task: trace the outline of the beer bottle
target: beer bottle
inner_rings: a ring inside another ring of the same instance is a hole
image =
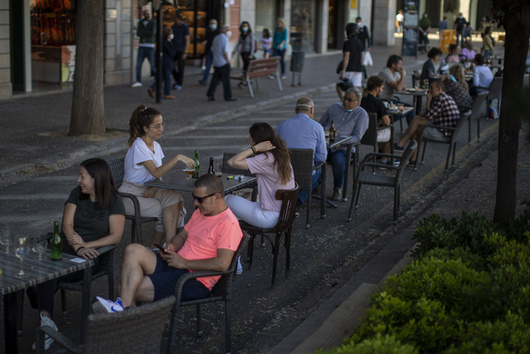
[[[336,130],[334,124],[334,120],[332,120],[330,131],[329,133],[330,143],[333,143],[335,141],[336,135]]]
[[[208,174],[215,174],[214,167],[214,161],[213,157],[210,157],[209,167],[208,172]]]
[[[62,259],[62,242],[61,237],[59,233],[59,222],[55,220],[54,225],[54,231],[53,236],[51,240],[51,259],[55,261],[58,261]]]
[[[200,177],[200,165],[198,155],[198,150],[195,150],[195,155],[194,159],[195,163],[195,169],[194,178],[197,179]]]

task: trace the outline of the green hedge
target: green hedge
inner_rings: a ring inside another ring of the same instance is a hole
[[[413,254],[415,259],[400,275],[389,277],[384,286],[371,296],[371,305],[356,333],[339,348],[325,353],[386,353],[386,351],[356,351],[360,348],[373,348],[374,343],[388,340],[393,353],[409,353],[406,348],[412,347],[420,353],[530,353],[530,210],[528,206],[520,217],[508,223],[496,224],[479,215],[463,212],[460,218],[448,221],[436,215],[424,219],[416,230],[414,237],[420,243]]]

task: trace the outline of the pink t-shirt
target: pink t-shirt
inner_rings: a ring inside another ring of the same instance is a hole
[[[279,175],[274,165],[274,156],[270,153],[263,153],[251,158],[246,159],[247,164],[251,173],[256,174],[261,209],[277,212],[280,212],[281,208],[281,200],[276,200],[275,195],[277,190],[282,189],[293,189],[295,186],[295,182],[293,170],[291,165],[291,174],[289,182],[286,184],[280,184],[280,180]]]
[[[188,239],[177,253],[187,260],[203,260],[217,257],[217,249],[226,249],[236,251],[243,236],[238,220],[228,207],[226,210],[214,216],[206,216],[200,213],[200,209],[196,209],[189,221],[185,226],[185,229],[188,233]],[[221,276],[198,277],[197,280],[204,284],[211,291]]]

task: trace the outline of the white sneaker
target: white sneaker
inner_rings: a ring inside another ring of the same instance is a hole
[[[143,84],[140,82],[136,82],[131,86],[134,87],[142,87]]]
[[[41,326],[49,326],[53,328],[53,329],[57,331],[59,329],[58,328],[52,319],[40,313],[41,320],[40,325]],[[54,339],[53,339],[47,335],[45,335],[45,350],[48,350],[53,342],[54,342]],[[36,351],[36,343],[34,342],[32,346],[32,350]]]
[[[97,296],[96,298],[97,300],[92,305],[93,308],[95,313],[99,314],[104,313],[114,313],[123,311],[123,307],[121,303],[121,299],[119,297],[116,302],[102,298],[102,297]]]
[[[237,266],[236,275],[241,275],[243,272],[243,268],[240,261],[240,255],[238,258],[238,262]]]

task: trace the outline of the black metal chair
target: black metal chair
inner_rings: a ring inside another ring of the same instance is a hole
[[[132,220],[131,237],[131,243],[137,243],[143,244],[143,241],[141,233],[141,225],[145,223],[152,222],[156,222],[158,219],[155,217],[142,217],[141,214],[139,202],[136,196],[128,193],[120,193],[122,197],[130,199],[133,203],[135,212],[134,215],[126,215],[126,219]],[[123,182],[124,174],[124,162],[125,158],[119,158],[108,161],[109,166],[111,169],[115,183],[118,189],[120,188]]]
[[[353,211],[353,207],[358,208],[358,201],[359,199],[361,186],[365,184],[388,187],[394,187],[394,201],[393,222],[396,223],[397,219],[397,212],[400,211],[400,190],[403,179],[405,167],[406,167],[410,158],[417,147],[417,143],[412,139],[408,144],[404,152],[401,156],[399,155],[376,153],[368,153],[365,157],[360,165],[358,174],[356,179],[354,195],[351,201],[347,220],[349,223],[352,219]],[[383,166],[388,169],[396,170],[396,174],[393,176],[363,172],[365,167],[378,167]],[[400,166],[390,166],[381,164],[374,161],[377,157],[400,158]]]
[[[231,353],[231,298],[232,284],[235,280],[234,276],[236,271],[238,259],[242,252],[250,237],[246,232],[243,232],[243,237],[227,271],[223,272],[217,271],[196,271],[188,273],[180,277],[175,288],[175,297],[179,300],[174,303],[171,313],[171,318],[170,325],[168,329],[169,333],[168,353],[174,353],[176,344],[177,326],[178,318],[180,307],[196,305],[197,314],[197,333],[199,337],[202,335],[202,312],[201,305],[208,303],[221,301],[225,303],[226,344],[226,352]],[[222,276],[213,288],[208,297],[201,299],[181,302],[182,290],[186,281],[207,276]]]
[[[472,111],[471,115],[468,120],[468,144],[471,144],[471,130],[472,120],[475,119],[477,120],[477,141],[480,142],[480,109],[485,100],[489,93],[486,89],[474,95],[472,95],[473,103],[471,107],[467,106],[458,106],[461,111],[469,110],[468,109]]]
[[[295,213],[297,200],[300,189],[299,185],[297,183],[295,188],[290,190],[277,190],[275,196],[277,200],[282,200],[282,204],[278,221],[274,228],[268,229],[264,229],[250,225],[241,221],[240,224],[242,229],[250,234],[249,246],[247,247],[248,253],[249,270],[251,269],[253,254],[254,238],[258,235],[263,235],[271,244],[273,257],[272,288],[274,285],[277,266],[277,262],[282,235],[285,235],[284,244],[286,251],[286,277],[289,277],[290,267],[290,243],[293,221]],[[274,240],[266,234],[275,234]]]
[[[36,351],[40,354],[46,353],[44,346],[46,333],[62,347],[73,353],[96,353],[100,354],[123,353],[159,353],[163,350],[169,352],[167,348],[162,348],[162,340],[164,331],[170,311],[175,302],[175,296],[169,297],[143,306],[131,308],[119,313],[91,315],[88,318],[87,328],[83,345],[76,344],[49,326],[38,327]]]
[[[223,173],[234,175],[240,175],[252,177],[255,177],[255,174],[253,174],[248,170],[234,168],[228,165],[228,160],[232,157],[236,155],[236,153],[232,153],[224,152],[226,153],[223,153],[222,170],[222,174]],[[253,188],[251,200],[256,202],[257,198],[257,195],[258,191],[257,186],[257,182],[256,182],[249,186],[249,188]]]
[[[424,142],[423,150],[421,160],[422,165],[424,161],[424,158],[427,142],[445,144],[449,145],[448,153],[446,161],[445,171],[447,172],[452,151],[452,168],[454,167],[456,150],[456,145],[458,136],[463,126],[468,119],[471,115],[471,110],[468,110],[460,114],[460,119],[455,127],[440,126],[429,124],[424,127],[431,127],[441,129],[453,130],[453,133],[450,139],[439,139],[441,140],[425,137],[424,136],[424,128],[422,131],[419,142],[419,147],[421,147],[421,143]],[[417,163],[418,159],[417,158],[414,166],[414,170],[417,171]]]
[[[374,153],[378,151],[378,135],[379,131],[386,129],[390,129],[390,140],[389,140],[391,148],[391,154],[393,154],[394,144],[394,129],[393,122],[391,122],[390,126],[385,126],[379,127],[379,119],[377,113],[369,112],[369,127],[364,134],[361,140],[361,145],[368,145],[373,147]],[[375,166],[372,170],[373,173],[375,173]]]
[[[488,105],[489,100],[498,99],[497,104],[497,110],[499,110],[501,102],[500,102],[502,94],[503,77],[501,76],[495,76],[489,87],[479,87],[479,89],[484,89],[489,91],[489,93],[486,98],[486,117],[489,118],[489,103]]]
[[[321,185],[321,193],[320,197],[321,202],[320,209],[321,212],[320,217],[325,218],[326,199],[325,195],[326,187],[326,165],[325,161],[317,164],[313,167],[313,156],[314,152],[313,149],[289,149],[290,156],[296,183],[300,186],[300,190],[308,190],[308,192],[306,222],[306,228],[310,228],[310,221],[311,203],[312,197],[318,198],[316,196],[312,196],[312,184],[313,186],[312,175],[313,171],[321,169],[322,176],[318,181]]]

